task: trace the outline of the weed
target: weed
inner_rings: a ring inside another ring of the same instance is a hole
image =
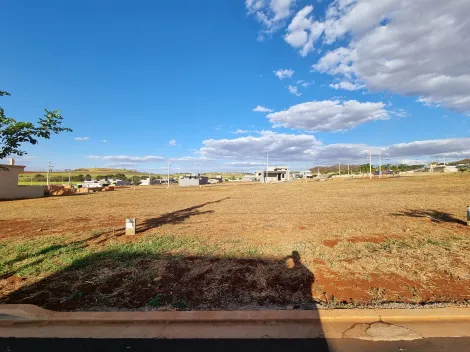
[[[180,310],[184,310],[184,309],[188,308],[189,304],[187,298],[183,297],[185,298],[183,298],[176,300],[173,301],[172,306],[176,309]]]
[[[83,297],[84,293],[80,291],[74,291],[70,296],[66,298],[66,301],[69,301],[79,299]]]
[[[149,300],[148,304],[149,306],[157,308],[162,306],[164,303],[166,299],[166,295],[164,294],[157,294],[156,296]]]

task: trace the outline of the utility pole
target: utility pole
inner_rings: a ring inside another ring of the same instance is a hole
[[[167,189],[169,189],[170,185],[170,169],[171,161],[169,158],[168,163],[168,170],[167,177],[168,175],[167,182]]]
[[[151,184],[151,173],[149,170],[149,187]]]
[[[268,175],[268,162],[269,162],[268,158],[268,154],[267,152],[266,159],[266,174],[264,179],[264,183],[267,183]]]
[[[444,157],[444,166],[446,166],[446,157]]]
[[[321,176],[320,175],[319,165],[317,168],[317,177]]]
[[[48,164],[47,177],[47,186],[49,186],[49,174],[51,170],[51,163],[49,160]]]
[[[382,171],[381,166],[382,168],[381,157],[381,153],[379,153],[379,178],[381,178]]]
[[[347,165],[348,169],[348,177],[350,177],[350,165],[349,164]]]
[[[372,167],[371,163],[372,159],[371,156],[371,152],[369,149],[369,178],[372,179]]]

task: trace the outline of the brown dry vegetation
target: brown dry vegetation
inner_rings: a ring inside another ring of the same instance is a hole
[[[321,182],[274,184],[228,184],[198,188],[175,188],[139,187],[87,195],[6,202],[0,203],[0,249],[2,253],[0,291],[4,303],[33,303],[57,310],[159,307],[183,309],[234,309],[242,307],[311,307],[319,302],[331,305],[349,305],[388,302],[461,302],[470,300],[470,230],[466,226],[465,212],[470,192],[469,175],[453,175],[387,178],[370,180],[363,179]],[[123,235],[124,219],[136,217],[139,234],[133,237]]]

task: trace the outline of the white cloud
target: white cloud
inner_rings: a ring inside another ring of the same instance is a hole
[[[310,5],[306,6],[295,15],[288,27],[285,35],[284,40],[293,47],[299,50],[299,52],[303,57],[314,50],[314,42],[322,35],[324,28],[324,24],[313,20],[313,16],[310,16],[314,6]]]
[[[364,84],[370,91],[386,91],[407,96],[417,96],[419,101],[427,105],[442,106],[470,115],[470,44],[469,40],[470,26],[468,19],[470,12],[470,2],[458,0],[437,0],[419,1],[397,0],[360,0],[354,1],[336,0],[329,7],[325,22],[324,42],[328,44],[343,41],[347,34],[351,39],[348,47],[341,47],[326,54],[312,67],[318,71],[355,79]]]
[[[150,156],[152,155],[142,157],[132,156],[117,155],[115,156],[99,156],[91,155],[87,157],[90,159],[96,159],[110,161],[119,162],[120,164],[125,163],[137,163],[154,162],[158,162],[163,161],[166,159],[161,156]]]
[[[272,72],[281,80],[282,80],[286,78],[290,78],[293,76],[294,72],[293,70],[289,69],[281,69]]]
[[[168,143],[169,146],[175,146],[176,144],[176,140],[175,139],[171,139]]]
[[[246,8],[249,15],[254,15],[263,28],[263,30],[259,33],[258,40],[263,40],[265,35],[269,35],[278,30],[284,25],[286,19],[292,15],[291,7],[295,4],[295,0],[246,0],[245,3]]]
[[[238,129],[234,132],[232,133],[237,134],[242,134],[249,133],[249,131],[247,130]]]
[[[257,105],[257,107],[252,110],[255,112],[272,112],[273,110],[269,108],[264,107],[259,105]]]
[[[238,129],[234,132],[231,133],[235,134],[239,134],[256,133],[260,133],[260,131],[256,130],[248,130]]]
[[[341,89],[351,91],[353,91],[361,89],[365,86],[357,83],[352,83],[347,81],[343,81],[336,84],[330,84],[329,86],[332,88],[337,89]]]
[[[298,92],[298,88],[296,86],[290,85],[288,86],[287,87],[290,93],[294,95],[299,96],[302,94]]]
[[[104,140],[101,142],[106,143],[107,143],[107,140]]]
[[[199,157],[185,156],[187,157],[182,157],[174,159],[171,160],[174,161],[185,161],[202,162],[215,161],[215,159],[202,156],[203,157]]]
[[[231,159],[231,165],[248,165],[256,160],[263,165],[267,153],[269,153],[269,159],[275,162],[284,162],[289,163],[299,161],[333,164],[338,162],[363,163],[368,162],[368,150],[373,154],[373,162],[378,163],[377,157],[380,152],[383,158],[399,161],[408,158],[432,158],[436,156],[459,157],[467,157],[470,153],[470,138],[429,140],[395,144],[388,146],[373,146],[365,144],[344,144],[346,143],[324,145],[320,143],[311,135],[278,134],[270,131],[264,131],[260,137],[241,137],[233,139],[207,140],[203,142],[204,146],[200,151],[205,157],[219,159]]]
[[[314,136],[302,134],[301,135],[285,134],[280,134],[270,131],[262,131],[260,137],[247,136],[234,139],[226,139],[216,140],[212,139],[203,141],[204,146],[200,150],[201,155],[208,157],[215,158],[243,160],[255,158],[264,155],[265,158],[267,151],[275,159],[281,159],[285,160],[294,159],[302,159],[302,156],[306,150],[319,143]]]
[[[302,80],[298,80],[296,83],[297,85],[301,85],[303,87],[307,87],[314,83],[315,82],[309,82]]]
[[[388,112],[384,108],[386,104],[369,102],[362,103],[354,100],[345,101],[333,100],[328,100],[324,101],[315,101],[303,103],[292,106],[287,110],[271,113],[266,116],[275,127],[283,127],[311,131],[319,131],[326,132],[347,130],[364,123],[377,120],[385,120],[389,118]]]
[[[78,141],[85,141],[90,139],[90,137],[75,137],[74,139]]]
[[[231,162],[226,162],[223,164],[237,167],[246,167],[259,166],[266,165],[266,163],[262,162],[253,162],[237,161],[233,161]]]

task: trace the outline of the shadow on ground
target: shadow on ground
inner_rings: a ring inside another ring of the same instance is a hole
[[[467,226],[466,222],[460,219],[454,217],[452,214],[436,210],[431,210],[407,210],[402,212],[390,214],[393,216],[400,216],[418,218],[422,218],[426,217],[433,221],[437,222],[441,222],[454,223]]]
[[[0,303],[24,303],[34,304],[49,309],[62,311],[83,310],[94,310],[118,308],[131,309],[162,308],[187,310],[196,309],[284,308],[315,308],[311,293],[314,276],[302,263],[298,252],[293,252],[290,256],[278,260],[270,259],[203,256],[178,256],[149,254],[145,252],[126,252],[118,250],[107,250],[90,255],[75,261],[67,268],[26,287],[22,287],[2,298]]]
[[[206,202],[198,205],[176,211],[161,215],[157,217],[144,220],[144,222],[140,224],[137,221],[137,230],[141,232],[147,231],[147,230],[167,224],[177,224],[183,222],[189,218],[194,216],[206,214],[210,213],[214,213],[214,210],[200,211],[199,209],[207,205],[219,203],[230,198],[230,197],[219,199],[220,200]]]

